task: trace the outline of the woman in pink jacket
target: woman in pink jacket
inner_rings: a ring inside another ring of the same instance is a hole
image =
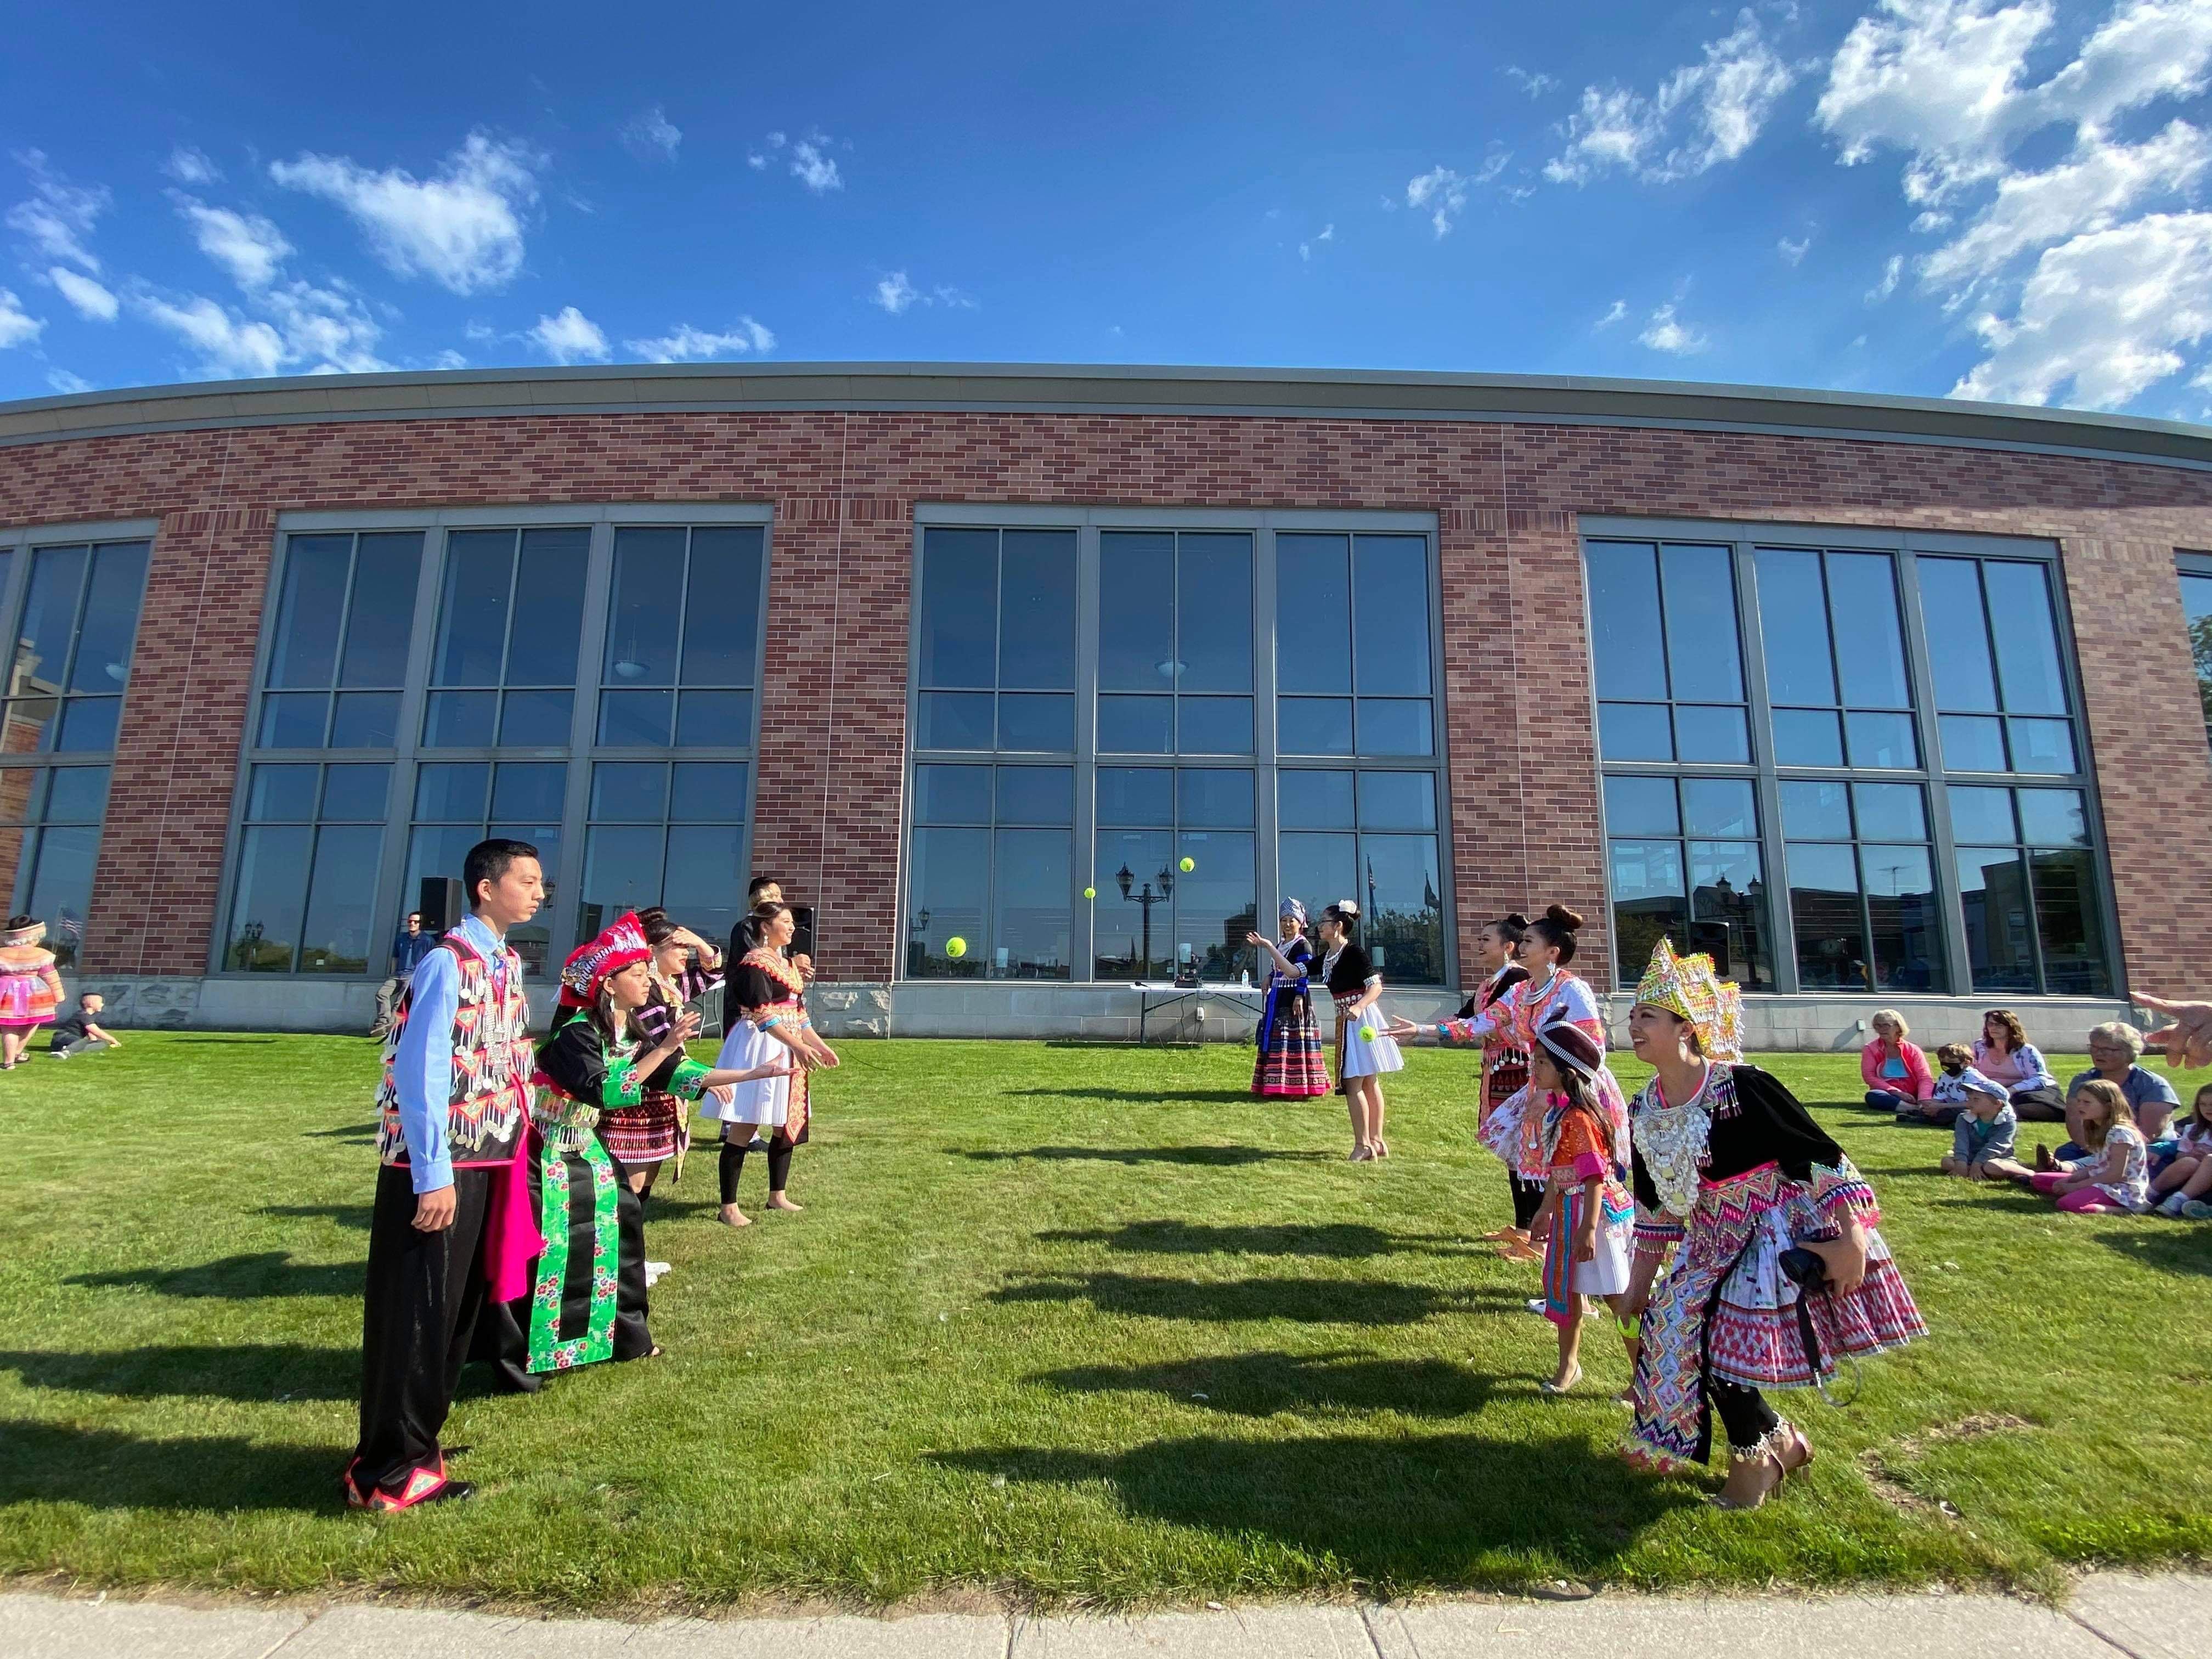
[[[1867,1106],[1891,1109],[1900,1122],[1948,1122],[1942,1113],[1955,1116],[1957,1109],[1934,1104],[1933,1072],[1922,1048],[1908,1041],[1909,1028],[1902,1014],[1893,1009],[1878,1010],[1870,1021],[1874,1038],[1862,1049],[1862,1075],[1867,1089],[1863,1102]]]

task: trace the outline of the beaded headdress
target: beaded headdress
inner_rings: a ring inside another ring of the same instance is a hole
[[[42,942],[46,936],[46,926],[43,921],[34,921],[27,927],[0,933],[0,948],[15,948],[35,945]]]
[[[1702,1054],[1710,1060],[1731,1063],[1741,1059],[1741,999],[1736,984],[1719,979],[1710,954],[1676,955],[1668,939],[1661,939],[1635,993],[1635,1003],[1666,1010],[1690,1024],[1698,1038]]]
[[[1564,1006],[1554,1006],[1551,1017],[1535,1030],[1536,1039],[1557,1064],[1578,1073],[1586,1079],[1594,1080],[1605,1063],[1605,1050],[1599,1040],[1574,1023]]]
[[[575,949],[564,962],[561,973],[561,1004],[567,1007],[588,1008],[594,1006],[607,977],[634,963],[650,960],[652,952],[635,913],[627,913],[592,939]]]
[[[1279,919],[1294,920],[1302,930],[1308,925],[1308,913],[1302,902],[1294,897],[1283,899],[1279,909]]]

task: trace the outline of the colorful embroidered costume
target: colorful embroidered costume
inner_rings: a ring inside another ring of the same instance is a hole
[[[748,951],[731,975],[726,990],[726,1005],[741,1016],[732,1020],[716,1064],[720,1068],[742,1069],[791,1063],[791,1051],[771,1033],[778,1025],[794,1030],[811,1029],[805,1002],[805,982],[799,970],[774,949],[760,945]],[[732,1101],[726,1106],[709,1097],[701,1109],[701,1117],[761,1126],[776,1146],[788,1148],[807,1141],[810,1111],[808,1073],[799,1067],[787,1073],[736,1085]]]
[[[1257,1030],[1257,1054],[1251,1092],[1265,1097],[1305,1098],[1328,1095],[1330,1090],[1318,1023],[1314,1011],[1310,981],[1313,951],[1303,933],[1276,948],[1286,961],[1308,969],[1304,975],[1285,974],[1279,967],[1271,969]],[[1302,930],[1307,919],[1304,906],[1290,898],[1281,907],[1283,918],[1295,920]]]
[[[657,1164],[676,1157],[688,1139],[685,1105],[678,1095],[649,1085],[641,1103],[605,1111],[600,1119],[599,1134],[609,1152],[626,1164],[635,1166]],[[691,966],[672,979],[654,974],[653,1000],[632,1014],[629,1019],[647,1045],[657,1045],[667,1034],[682,1008],[723,983],[718,963],[715,967]]]
[[[1542,1133],[1551,1192],[1559,1197],[1559,1209],[1547,1245],[1543,1273],[1546,1318],[1564,1325],[1582,1317],[1580,1295],[1614,1296],[1628,1289],[1635,1212],[1620,1164],[1608,1147],[1607,1135],[1595,1111],[1555,1095],[1544,1105]],[[1575,1241],[1585,1215],[1585,1182],[1597,1179],[1595,1251],[1590,1261],[1575,1261]]]
[[[1510,1030],[1493,1028],[1482,1039],[1482,1093],[1476,1121],[1479,1137],[1487,1127],[1497,1109],[1516,1097],[1528,1085],[1529,1056],[1527,1050],[1515,1047]],[[1528,981],[1528,971],[1516,963],[1510,962],[1489,977],[1464,1004],[1456,1018],[1463,1021],[1482,1018],[1498,1006],[1515,987]],[[1507,1170],[1516,1230],[1525,1234],[1540,1206],[1546,1191],[1542,1182],[1525,1180],[1510,1161]]]
[[[1344,943],[1328,953],[1322,964],[1322,979],[1334,1002],[1340,1079],[1395,1073],[1403,1068],[1403,1059],[1395,1040],[1386,1034],[1378,1006],[1374,1006],[1356,1023],[1348,1013],[1370,987],[1380,984],[1380,976],[1365,951],[1357,944]]]
[[[42,946],[46,929],[42,922],[0,937],[0,1029],[28,1031],[53,1021],[64,992],[56,968],[56,957]]]
[[[1553,1020],[1566,1020],[1594,1039],[1602,1051],[1607,1042],[1605,1023],[1586,981],[1566,969],[1558,967],[1540,983],[1528,976],[1506,987],[1473,1018],[1440,1022],[1436,1028],[1439,1041],[1485,1043],[1501,1039],[1511,1052],[1525,1056],[1536,1045],[1538,1028]],[[1481,1139],[1520,1180],[1540,1188],[1550,1179],[1542,1144],[1542,1109],[1525,1087],[1492,1105],[1481,1128]],[[1626,1145],[1629,1138],[1627,1102],[1610,1068],[1601,1066],[1593,1081],[1594,1103],[1613,1127],[1616,1144]]]

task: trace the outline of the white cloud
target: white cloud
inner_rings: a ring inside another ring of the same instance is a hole
[[[47,278],[79,314],[89,320],[112,322],[118,313],[118,302],[115,294],[98,281],[61,265],[49,269]]]
[[[77,266],[87,272],[98,273],[101,265],[85,244],[97,220],[112,199],[106,187],[88,188],[72,184],[49,168],[45,154],[35,149],[18,153],[15,158],[31,177],[33,195],[12,207],[6,216],[7,226],[26,238],[39,256]]]
[[[30,317],[22,308],[15,293],[5,289],[0,289],[0,349],[36,341],[45,325],[44,320]]]
[[[1528,71],[1517,65],[1506,65],[1502,72],[1531,99],[1537,98],[1559,84],[1556,77],[1546,73]]]
[[[1812,237],[1808,234],[1802,239],[1794,240],[1785,237],[1778,241],[1778,251],[1785,263],[1794,267],[1802,262],[1812,245]]]
[[[204,296],[189,296],[179,302],[149,290],[133,295],[133,313],[179,337],[198,353],[201,368],[214,378],[263,377],[278,374],[289,357],[282,335],[269,322],[242,319],[216,301]]]
[[[1704,350],[1710,343],[1708,337],[1679,321],[1673,302],[1655,308],[1644,331],[1638,337],[1639,343],[1650,349],[1674,355],[1690,355]]]
[[[1754,142],[1777,103],[1797,75],[1766,41],[1756,14],[1746,8],[1730,34],[1704,45],[1702,61],[1678,68],[1650,95],[1616,85],[1586,87],[1563,130],[1566,146],[1543,170],[1553,182],[1581,184],[1615,167],[1646,180],[1669,181],[1693,176],[1742,154]]]
[[[572,305],[550,316],[541,315],[537,325],[526,336],[554,362],[566,365],[582,360],[605,361],[610,355],[610,345],[605,332]]]
[[[756,171],[764,171],[769,164],[769,157],[764,154],[757,152],[748,153],[746,159],[748,166]]]
[[[1334,239],[1334,228],[1332,222],[1325,226],[1324,229],[1311,240],[1299,244],[1299,255],[1302,260],[1310,261],[1314,246],[1332,242]]]
[[[1625,319],[1627,314],[1627,307],[1624,300],[1616,299],[1594,325],[1596,330],[1606,329]]]
[[[48,369],[46,379],[50,386],[58,392],[68,395],[85,392],[94,389],[92,383],[72,372],[64,368],[55,368]]]
[[[193,198],[179,193],[175,200],[179,213],[192,228],[199,250],[227,271],[241,289],[251,290],[265,287],[274,279],[283,261],[295,251],[273,222],[258,215],[242,214],[228,208],[211,207]]]
[[[902,314],[914,305],[921,295],[909,281],[905,271],[898,270],[879,279],[876,286],[873,302],[891,315]]]
[[[462,295],[504,286],[520,272],[526,251],[522,216],[536,203],[544,158],[516,142],[497,140],[479,130],[471,133],[431,179],[419,179],[400,167],[372,172],[348,158],[303,154],[294,161],[271,163],[270,175],[280,185],[323,198],[342,206],[360,224],[379,258],[398,276],[425,276]]]
[[[221,180],[223,175],[213,161],[196,146],[180,145],[173,148],[162,170],[180,183],[190,186],[203,187]]]
[[[1867,291],[1866,299],[1869,303],[1878,303],[1889,298],[1895,291],[1900,281],[1904,264],[1904,255],[1892,255],[1885,264],[1882,275],[1874,288]]]
[[[1407,205],[1415,209],[1431,209],[1433,232],[1439,240],[1449,233],[1455,217],[1466,205],[1468,180],[1456,172],[1439,164],[1426,173],[1407,181],[1405,195]]]
[[[452,371],[464,368],[469,366],[469,361],[465,355],[457,350],[449,348],[440,350],[433,359],[431,366],[434,369],[443,371]]]
[[[772,349],[775,343],[773,332],[747,315],[726,332],[712,332],[684,323],[669,334],[657,338],[633,339],[624,342],[627,350],[645,361],[663,363],[719,359],[751,352],[765,352]]]
[[[668,120],[663,106],[657,103],[636,115],[623,130],[623,143],[635,154],[650,160],[655,156],[672,162],[676,160],[683,136],[682,131]]]
[[[368,373],[392,368],[375,352],[382,330],[356,295],[343,287],[323,288],[299,280],[274,280],[247,293],[247,311],[234,310],[204,295],[173,295],[139,282],[124,297],[131,314],[174,335],[195,350],[200,369],[211,377],[265,376],[287,372]]]
[[[791,172],[815,193],[820,194],[842,188],[842,181],[836,162],[824,153],[830,140],[817,131],[793,145]]]

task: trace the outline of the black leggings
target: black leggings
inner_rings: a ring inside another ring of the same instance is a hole
[[[732,1206],[737,1203],[739,1180],[748,1149],[745,1145],[725,1140],[720,1148],[719,1171],[721,1204]],[[767,1152],[771,1194],[787,1189],[793,1148],[790,1143],[771,1137]]]
[[[1511,1191],[1516,1227],[1524,1232],[1528,1230],[1546,1196],[1545,1183],[1528,1182],[1509,1169],[1509,1182]]]
[[[1758,1389],[1708,1376],[1708,1394],[1711,1405],[1720,1419],[1733,1454],[1749,1455],[1783,1420]]]

